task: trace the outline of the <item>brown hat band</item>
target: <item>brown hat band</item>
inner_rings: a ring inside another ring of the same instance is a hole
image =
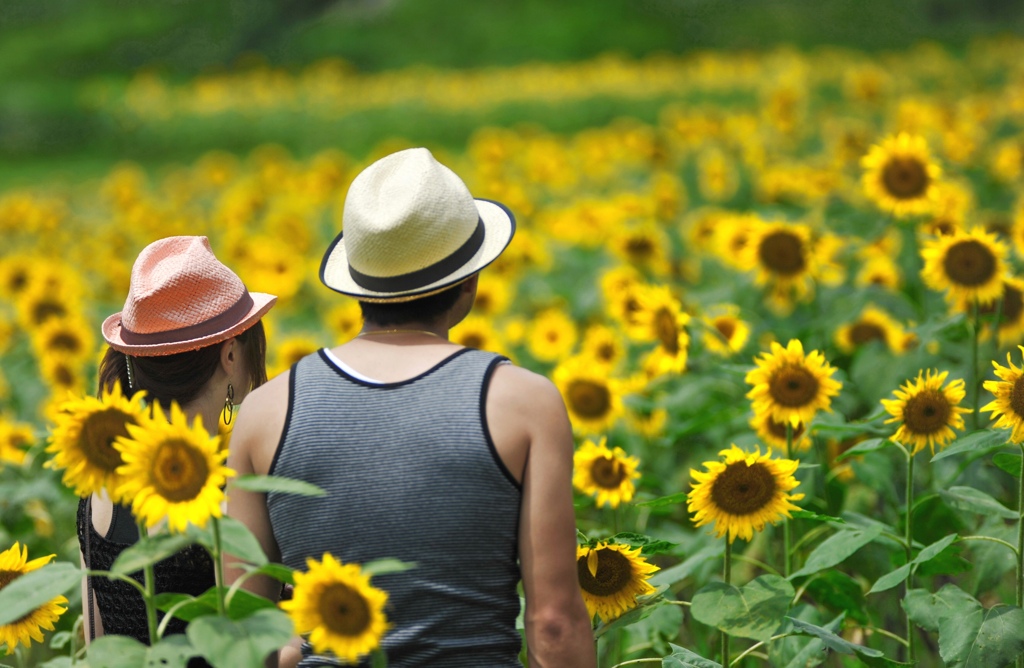
[[[247,289],[235,304],[223,312],[203,322],[185,327],[176,329],[149,333],[136,333],[131,331],[121,323],[121,338],[124,343],[131,345],[149,345],[174,343],[196,339],[215,334],[229,328],[234,324],[241,322],[253,307],[254,302]]]
[[[384,277],[371,276],[358,271],[350,265],[348,269],[352,280],[361,287],[377,292],[398,292],[414,289],[431,284],[451,274],[471,260],[483,244],[485,237],[485,226],[480,218],[474,231],[463,245],[441,260],[424,268],[400,275]]]

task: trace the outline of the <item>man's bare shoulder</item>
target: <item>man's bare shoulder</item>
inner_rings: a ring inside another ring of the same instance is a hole
[[[512,406],[527,410],[535,410],[556,409],[564,412],[564,405],[560,393],[550,379],[540,374],[507,362],[496,367],[489,389],[492,398],[500,400],[503,406]]]
[[[290,370],[286,370],[272,378],[261,386],[252,390],[243,402],[239,415],[240,419],[247,415],[251,417],[271,415],[277,413],[283,413],[287,410],[289,390]]]

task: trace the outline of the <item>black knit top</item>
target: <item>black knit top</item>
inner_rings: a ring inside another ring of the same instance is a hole
[[[110,527],[106,535],[99,535],[91,522],[91,496],[80,500],[77,516],[77,529],[82,553],[90,570],[109,570],[119,555],[138,540],[138,529],[129,507],[115,504]],[[148,645],[148,628],[144,601],[140,593],[128,583],[94,575],[89,580],[100,614],[104,634],[129,636]],[[214,567],[209,553],[201,545],[192,545],[153,566],[157,593],[171,592],[199,596],[215,585]],[[165,635],[184,633],[187,624],[176,617],[168,623]],[[199,668],[209,665],[200,659],[193,659],[188,664],[189,668]],[[138,571],[129,575],[141,584],[145,581],[143,571]],[[162,619],[163,613],[158,611],[158,619]]]

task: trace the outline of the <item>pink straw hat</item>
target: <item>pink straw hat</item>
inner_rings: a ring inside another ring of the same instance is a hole
[[[113,349],[136,356],[162,356],[198,349],[236,336],[255,324],[276,302],[277,296],[261,293],[250,293],[237,275],[215,257],[206,236],[179,236],[162,239],[152,243],[140,253],[132,269],[129,292],[123,310],[108,317],[102,325],[102,336]]]

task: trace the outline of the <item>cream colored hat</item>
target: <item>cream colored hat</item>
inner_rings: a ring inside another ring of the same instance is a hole
[[[276,302],[277,296],[248,291],[239,277],[215,257],[206,236],[175,236],[153,242],[140,253],[133,266],[128,294],[123,310],[106,318],[102,326],[103,337],[114,350],[137,356],[161,356],[202,348],[238,335],[256,323]]]
[[[453,171],[438,162],[427,148],[414,148],[391,154],[373,163],[356,177],[347,193],[343,213],[343,230],[328,248],[320,267],[320,278],[326,286],[338,292],[371,302],[406,301],[438,292],[469,277],[491,263],[508,245],[515,231],[515,221],[511,212],[499,203],[473,197],[464,183]]]

